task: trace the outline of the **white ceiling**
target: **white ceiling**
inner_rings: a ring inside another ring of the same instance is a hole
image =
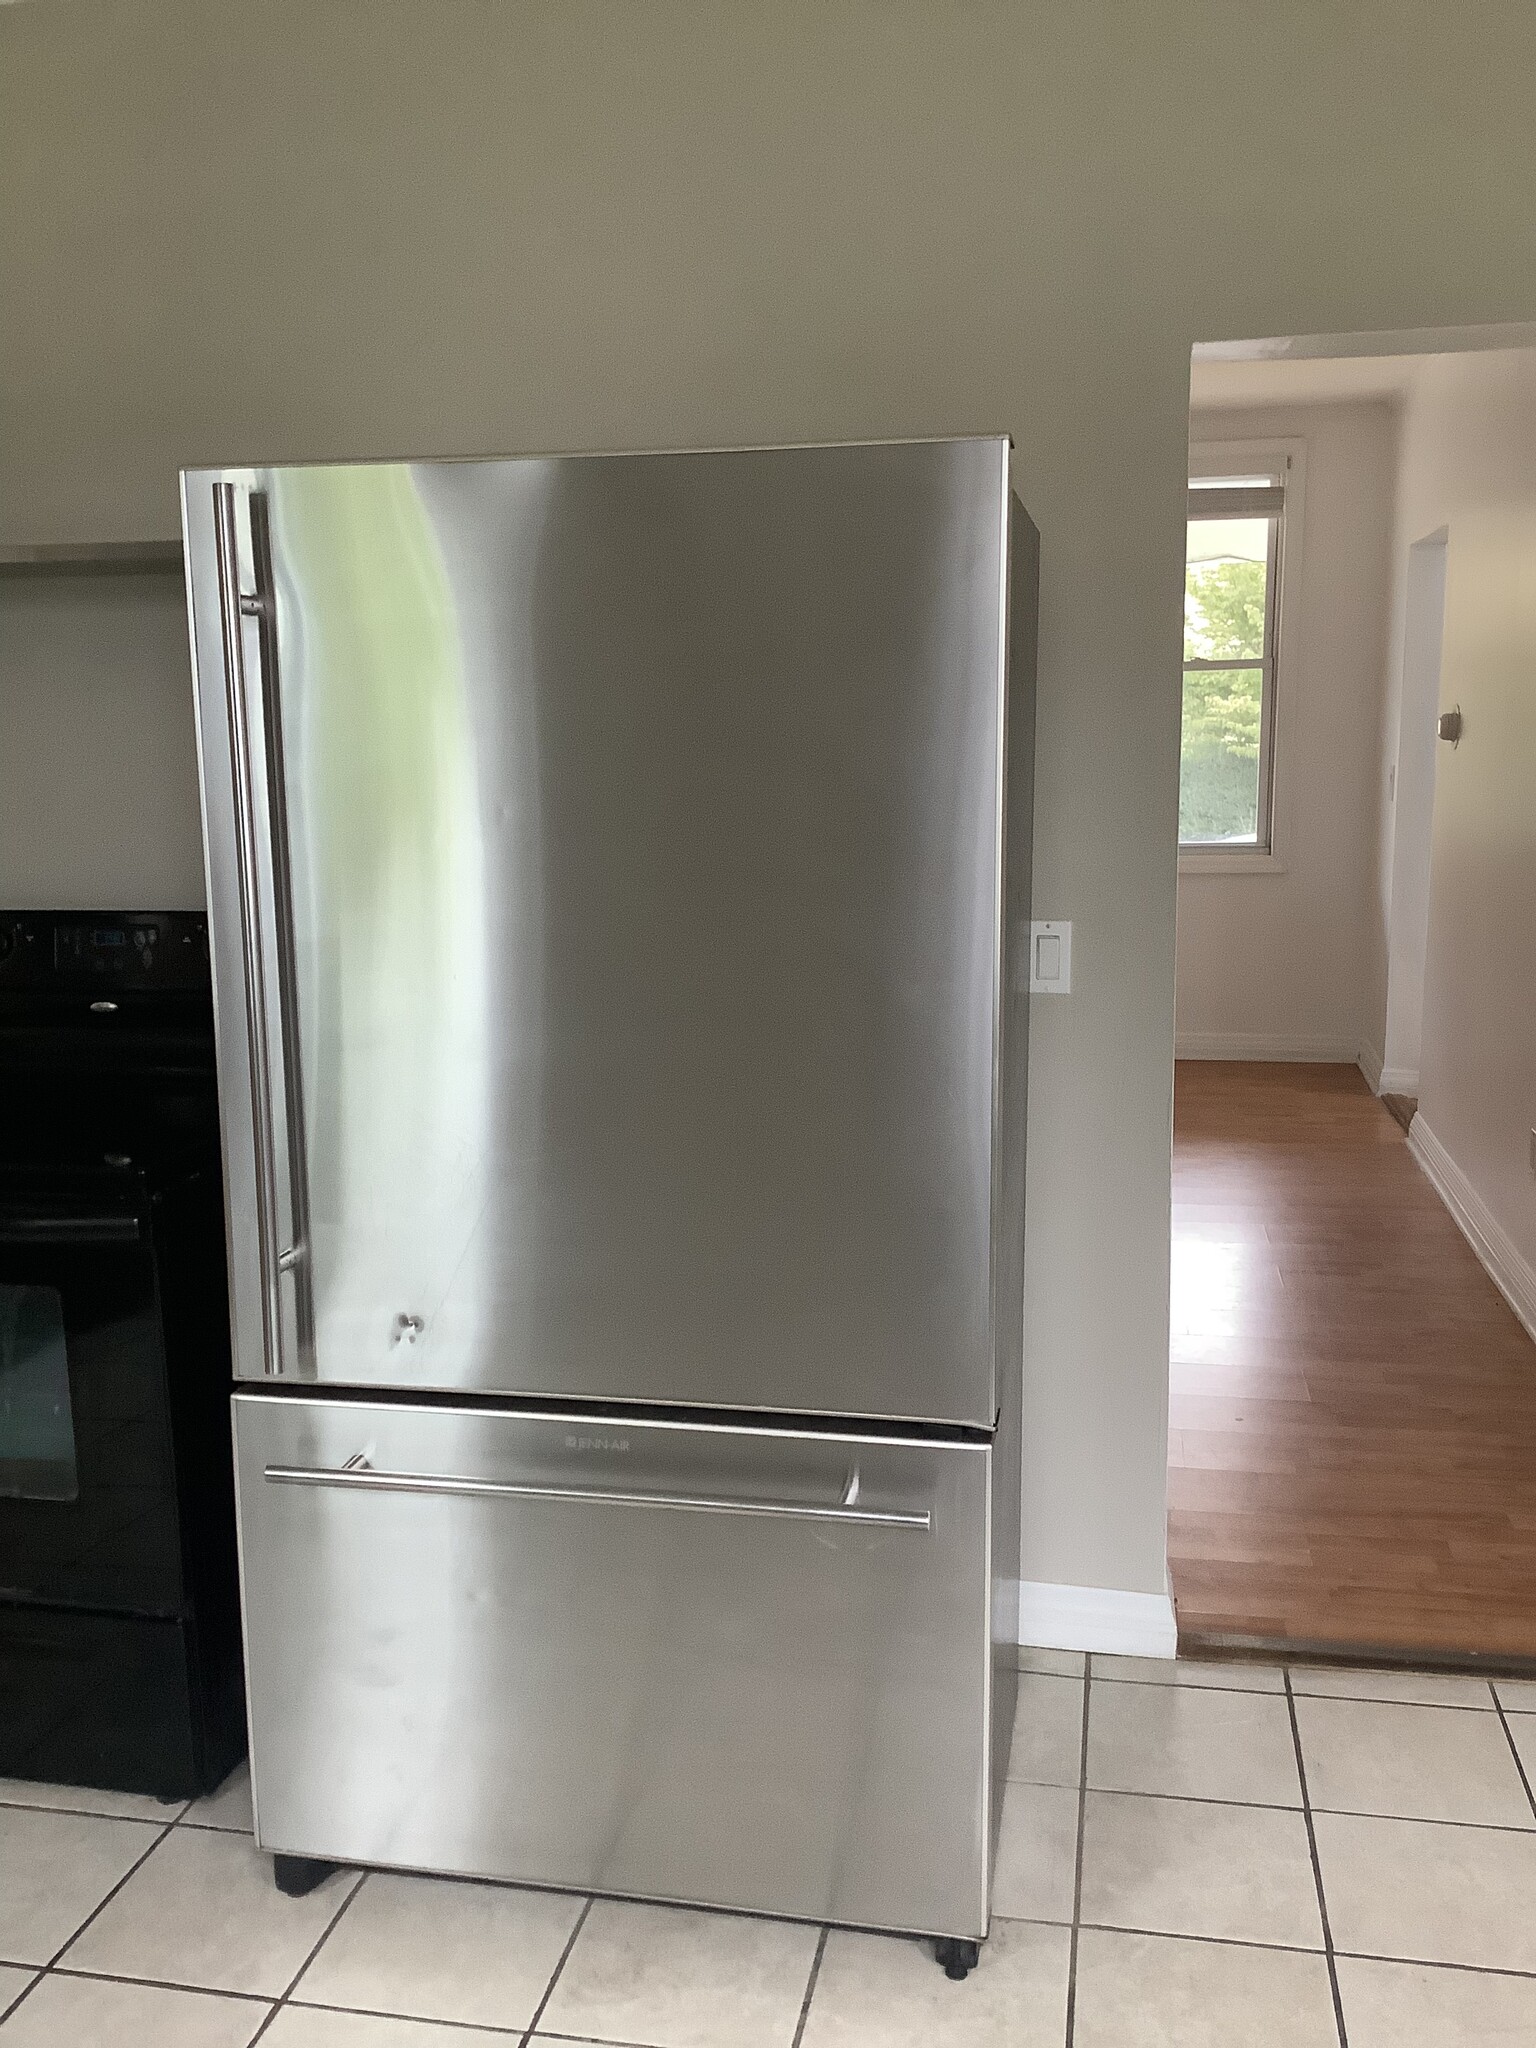
[[[1277,337],[1196,344],[1192,352],[1191,404],[1200,407],[1238,407],[1281,402],[1311,403],[1352,400],[1401,401],[1424,363],[1447,354],[1536,346],[1536,323],[1508,322],[1491,325],[1332,335]]]
[[[1191,368],[1191,407],[1230,408],[1283,403],[1310,403],[1353,400],[1402,400],[1422,364],[1434,358],[1417,355],[1390,356],[1272,360],[1193,360]]]

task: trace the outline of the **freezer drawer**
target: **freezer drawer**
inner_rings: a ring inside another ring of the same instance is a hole
[[[288,1854],[478,1875],[959,1936],[985,1934],[989,1868],[989,1446],[249,1394],[234,1399],[258,1840]]]

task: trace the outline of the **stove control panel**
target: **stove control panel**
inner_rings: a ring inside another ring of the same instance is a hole
[[[0,990],[50,991],[59,996],[80,992],[170,991],[207,990],[210,981],[206,918],[195,913],[96,911],[58,913],[0,911]]]

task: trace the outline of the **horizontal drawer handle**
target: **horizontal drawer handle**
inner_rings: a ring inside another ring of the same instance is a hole
[[[884,1510],[852,1505],[820,1506],[796,1502],[643,1492],[626,1492],[599,1488],[380,1471],[351,1460],[347,1465],[334,1468],[267,1465],[264,1477],[273,1483],[443,1495],[565,1501],[589,1504],[659,1508],[698,1513],[775,1518],[929,1531],[933,1521],[929,1510]]]

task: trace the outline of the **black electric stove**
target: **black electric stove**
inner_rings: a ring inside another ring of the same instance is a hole
[[[0,1775],[186,1797],[219,1784],[245,1748],[229,1423],[230,1361],[206,920],[178,913],[0,912]]]

